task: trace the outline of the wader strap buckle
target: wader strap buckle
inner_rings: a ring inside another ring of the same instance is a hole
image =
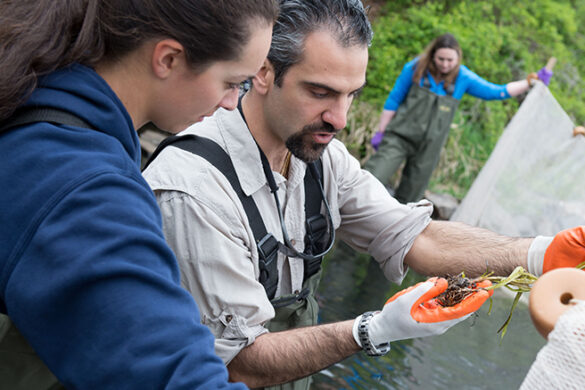
[[[259,281],[264,287],[268,297],[270,298],[274,297],[277,288],[278,280],[277,260],[278,254],[278,242],[272,234],[266,234],[257,244],[259,255],[259,266],[260,274]]]
[[[322,214],[316,214],[306,220],[306,229],[305,244],[306,252],[310,254],[318,253],[323,250],[326,243],[324,241],[327,231],[327,222],[325,218]],[[321,268],[322,257],[312,260],[304,260],[304,280],[305,281],[318,272]]]
[[[310,293],[309,288],[305,287],[298,293],[293,295],[289,295],[272,300],[271,303],[275,309],[278,308],[287,306],[294,303],[299,302],[306,300]]]

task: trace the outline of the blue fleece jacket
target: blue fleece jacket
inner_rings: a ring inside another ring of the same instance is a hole
[[[180,275],[175,257],[165,242],[161,227],[161,218],[154,196],[139,172],[140,154],[139,141],[128,114],[120,101],[102,78],[89,68],[76,65],[44,77],[26,104],[59,108],[70,112],[85,120],[98,130],[40,123],[20,127],[0,136],[0,218],[0,311],[7,313],[44,362],[66,387],[84,389],[245,389],[243,384],[228,384],[226,367],[214,353],[213,335],[200,323],[199,312],[190,295],[180,287]]]
[[[510,97],[505,85],[499,85],[491,83],[483,79],[463,65],[460,65],[459,72],[454,84],[454,90],[452,97],[458,100],[462,98],[465,93],[484,100],[502,100]],[[396,111],[399,106],[405,99],[413,83],[412,79],[415,71],[418,58],[409,62],[405,65],[386,101],[384,105],[384,110],[389,110]],[[428,72],[419,83],[422,87],[425,77],[430,83],[430,90],[436,94],[442,96],[446,95],[443,82],[437,83]]]

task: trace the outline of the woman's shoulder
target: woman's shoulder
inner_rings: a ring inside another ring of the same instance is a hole
[[[466,66],[462,64],[460,66],[459,73],[457,77],[457,82],[459,83],[464,82],[466,85],[473,82],[483,80],[483,79],[474,72],[471,70]]]
[[[414,69],[418,63],[419,59],[418,55],[417,57],[416,57],[408,62],[404,65],[404,69],[408,69],[414,71]]]
[[[410,81],[416,69],[416,66],[418,62],[418,57],[417,57],[406,63],[403,67],[399,78],[401,79]]]
[[[477,78],[478,76],[476,73],[469,69],[466,65],[462,64],[460,65],[459,76],[462,76],[468,79],[471,78]]]
[[[462,64],[461,64],[459,68],[460,75],[461,74],[462,74],[466,75],[472,73],[473,73],[466,65]]]

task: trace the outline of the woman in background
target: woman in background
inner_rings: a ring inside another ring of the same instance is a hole
[[[439,159],[441,150],[447,138],[452,121],[460,100],[465,93],[484,100],[501,100],[522,94],[530,88],[531,80],[538,78],[548,85],[552,72],[544,68],[522,80],[511,82],[505,85],[496,85],[483,79],[462,64],[462,51],[455,37],[450,34],[444,34],[434,39],[419,56],[405,65],[385,103],[376,133],[370,142],[377,152],[369,159],[364,167],[386,185],[406,159],[400,183],[395,192],[394,197],[401,202],[405,203],[421,199]]]

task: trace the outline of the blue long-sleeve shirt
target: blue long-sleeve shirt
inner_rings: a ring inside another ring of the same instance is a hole
[[[499,85],[486,81],[463,65],[460,65],[460,69],[454,84],[454,90],[452,97],[458,100],[462,98],[465,93],[484,100],[502,100],[510,97],[505,85]],[[406,97],[413,82],[412,78],[415,71],[418,59],[414,59],[406,64],[395,83],[393,88],[384,104],[384,109],[393,111],[397,110]],[[422,87],[425,77],[430,81],[430,90],[438,95],[445,95],[447,94],[444,88],[444,82],[436,83],[432,76],[428,73],[421,79],[420,84]]]
[[[224,363],[214,354],[214,339],[209,330],[200,323],[199,312],[192,298],[181,286],[177,262],[162,233],[160,213],[154,195],[140,173],[140,145],[130,118],[123,105],[105,81],[91,69],[78,65],[45,76],[26,104],[59,108],[71,112],[93,126],[97,130],[45,123],[27,125],[0,135],[0,218],[0,312],[6,313],[53,373],[67,388],[98,389],[245,389],[244,384],[230,384]]]

